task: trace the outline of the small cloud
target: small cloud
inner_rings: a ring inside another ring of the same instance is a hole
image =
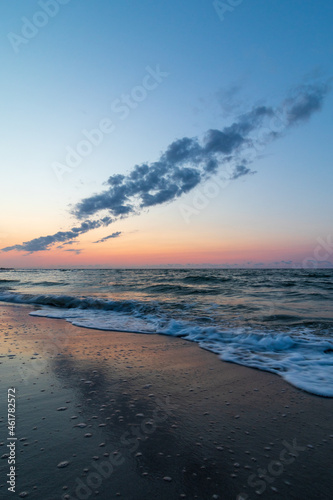
[[[63,251],[67,252],[71,252],[77,254],[75,255],[80,255],[82,253],[82,249],[67,249]]]
[[[233,180],[237,179],[242,176],[244,176],[250,174],[252,175],[256,173],[256,171],[253,171],[244,165],[239,165],[237,166],[236,166],[233,173],[231,177],[231,180]]]
[[[284,106],[287,118],[288,126],[292,126],[309,119],[313,113],[318,111],[321,109],[324,99],[330,88],[330,83],[323,83],[321,84],[310,84],[297,87],[294,91],[292,97],[286,99]]]
[[[63,246],[68,245],[78,244],[78,241],[72,240],[74,241],[70,241],[63,243]]]
[[[102,243],[110,239],[113,239],[118,237],[123,233],[120,231],[116,232],[115,232],[110,235],[103,238],[92,243]]]

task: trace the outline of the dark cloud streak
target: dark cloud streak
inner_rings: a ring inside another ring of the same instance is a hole
[[[107,236],[101,239],[94,242],[95,243],[102,243],[110,239],[113,239],[118,237],[123,233],[120,231],[116,232],[115,232],[110,235]]]
[[[2,251],[7,252],[14,250],[19,251],[26,251],[30,253],[38,251],[48,250],[50,246],[54,245],[55,243],[62,242],[67,242],[68,240],[72,240],[89,231],[103,226],[108,226],[113,220],[109,217],[103,217],[105,218],[95,221],[91,221],[87,220],[81,223],[81,225],[77,227],[73,227],[68,231],[60,231],[52,235],[44,236],[25,242],[21,244],[3,248]]]

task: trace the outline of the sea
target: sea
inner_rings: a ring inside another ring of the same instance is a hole
[[[275,373],[297,388],[320,396],[333,397],[333,269],[327,269],[83,269],[2,269],[0,273],[0,303],[27,304],[31,306],[30,315],[66,320],[76,326],[111,331],[132,332],[153,335],[160,334],[179,337],[198,344],[202,348],[213,352],[222,360]]]

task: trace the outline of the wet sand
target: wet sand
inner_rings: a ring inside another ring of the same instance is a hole
[[[333,445],[333,400],[310,395],[291,386],[275,375],[220,361],[217,356],[181,339],[163,336],[108,332],[78,328],[64,321],[29,316],[32,307],[4,305],[0,308],[1,363],[0,368],[1,399],[0,498],[24,498],[26,491],[28,499],[105,499],[122,498],[127,500],[220,499],[332,499],[333,479],[330,471]],[[6,475],[9,471],[7,440],[7,387],[16,387],[16,492],[9,493]]]

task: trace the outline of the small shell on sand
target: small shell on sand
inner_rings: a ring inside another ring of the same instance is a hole
[[[64,468],[68,466],[70,462],[68,461],[64,461],[60,462],[57,466],[59,468]]]

